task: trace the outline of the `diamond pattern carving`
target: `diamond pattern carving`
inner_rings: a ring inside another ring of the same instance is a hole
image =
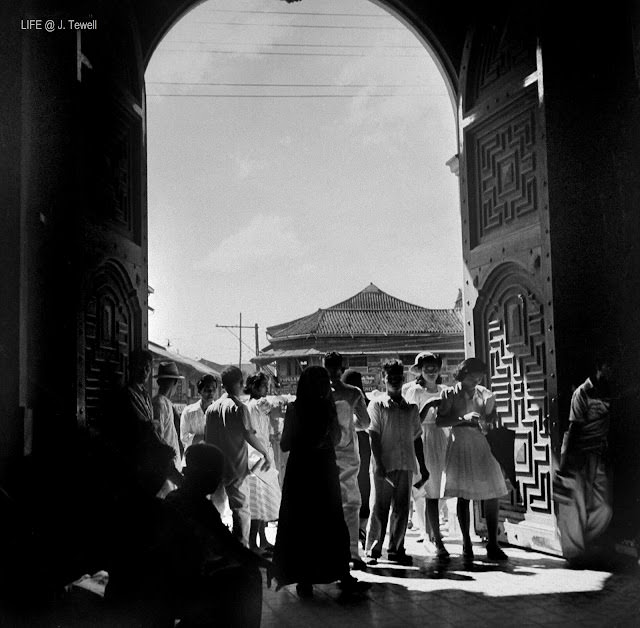
[[[544,314],[542,306],[531,293],[513,288],[501,294],[499,301],[490,305],[486,312],[491,387],[496,397],[498,411],[503,425],[516,432],[515,447],[516,477],[522,502],[518,502],[517,493],[513,490],[508,504],[503,504],[503,512],[511,510],[519,512],[528,511],[545,514],[553,514],[550,487],[551,461],[551,440],[547,422],[548,408]]]
[[[494,239],[504,233],[527,225],[534,221],[539,208],[538,191],[538,167],[536,135],[536,114],[535,107],[533,103],[524,110],[516,111],[489,121],[467,133],[471,151],[470,190],[469,195],[474,245]]]

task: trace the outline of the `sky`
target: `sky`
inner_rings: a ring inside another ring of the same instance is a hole
[[[444,79],[421,41],[397,19],[369,0],[306,0],[291,4],[269,0],[208,0],[184,16],[163,38],[146,70],[149,234],[149,283],[155,292],[150,296],[149,338],[184,355],[226,363],[238,361],[238,339],[217,325],[237,325],[241,311],[244,325],[259,325],[260,347],[267,346],[266,327],[291,320],[347,299],[371,283],[398,298],[430,308],[452,308],[462,281],[462,264],[458,180],[445,164],[457,151],[454,110]],[[253,331],[244,329],[243,361],[252,356]]]

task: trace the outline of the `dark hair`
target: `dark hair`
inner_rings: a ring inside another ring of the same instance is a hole
[[[454,374],[454,378],[458,381],[461,381],[470,373],[478,372],[487,373],[487,366],[481,359],[474,357],[466,359],[459,364]]]
[[[217,386],[217,380],[215,376],[211,374],[206,374],[201,377],[197,383],[197,392],[201,392],[204,387],[211,383]]]
[[[268,382],[268,378],[264,372],[259,372],[248,377],[244,388],[244,392],[254,398],[258,398],[258,389],[264,384]]]
[[[296,403],[300,402],[304,404],[312,404],[325,397],[324,393],[329,389],[331,385],[328,371],[324,367],[317,365],[313,365],[305,368],[302,372],[298,381],[296,393]]]
[[[341,369],[343,365],[343,358],[341,354],[335,351],[331,351],[326,353],[324,357],[324,364],[325,368],[334,370]]]
[[[400,360],[396,359],[389,359],[383,363],[382,368],[387,377],[392,376],[397,376],[404,375],[404,368],[403,364]]]
[[[232,387],[239,382],[242,382],[244,377],[242,371],[237,366],[228,366],[222,371],[221,376],[223,386],[227,389]]]
[[[185,453],[185,462],[186,464],[185,473],[190,474],[197,473],[199,470],[208,469],[217,473],[218,477],[222,477],[225,459],[224,454],[217,446],[209,443],[200,442],[188,447]]]
[[[153,354],[149,350],[143,349],[136,349],[131,353],[130,358],[130,364],[132,368],[134,368],[139,365],[153,362]]]
[[[443,361],[442,357],[438,354],[430,352],[423,352],[416,357],[416,367],[421,369],[425,363],[435,363],[439,369],[442,367]]]
[[[347,369],[342,375],[341,379],[343,383],[347,384],[352,385],[358,388],[364,393],[363,383],[362,380],[362,376],[360,372],[354,369]]]
[[[592,380],[596,378],[598,372],[605,365],[612,367],[614,363],[614,360],[610,352],[606,351],[602,351],[594,355],[591,361],[591,365],[588,371],[588,375]]]
[[[337,426],[337,413],[335,403],[331,394],[331,380],[328,372],[324,367],[317,365],[307,366],[302,372],[297,385],[296,398],[294,403],[297,429],[293,431],[295,440],[299,443],[319,442],[328,436],[333,427]]]

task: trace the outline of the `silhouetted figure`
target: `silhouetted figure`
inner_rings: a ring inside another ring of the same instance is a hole
[[[106,589],[105,598],[118,620],[118,626],[172,627],[178,611],[180,565],[185,553],[178,541],[184,534],[180,520],[156,496],[173,467],[174,449],[158,440],[148,442],[137,454],[134,465],[133,482],[120,497],[113,520],[111,546],[107,568],[109,579]]]
[[[366,567],[359,554],[359,515],[361,504],[361,498],[357,480],[360,464],[360,458],[356,429],[365,430],[369,427],[370,421],[364,396],[358,388],[344,383],[341,379],[343,371],[341,354],[329,351],[324,358],[324,365],[329,373],[334,401],[341,433],[339,440],[335,447],[339,476],[344,517],[349,532],[351,560],[355,569],[362,569]]]
[[[119,492],[123,486],[129,483],[135,471],[138,453],[148,446],[162,442],[159,436],[159,424],[154,419],[151,399],[147,389],[147,384],[152,368],[152,354],[146,350],[138,350],[133,352],[130,359],[129,378],[127,383],[123,388],[116,392],[107,407],[101,431],[110,473],[109,478],[115,493]]]
[[[213,497],[216,506],[221,513],[224,506],[224,493],[226,492],[233,518],[233,532],[247,548],[249,544],[250,521],[249,498],[246,479],[249,473],[247,444],[251,445],[264,459],[259,467],[266,472],[270,467],[269,455],[252,428],[248,408],[239,399],[243,386],[243,373],[238,367],[231,366],[224,369],[221,375],[225,393],[206,409],[205,441],[219,447],[225,455],[225,467],[221,484]]]
[[[598,358],[595,362],[592,375],[574,391],[571,403],[569,427],[563,438],[560,466],[554,480],[554,488],[557,504],[557,518],[563,555],[576,567],[603,556],[598,556],[597,541],[606,530],[612,517],[611,495],[612,491],[611,471],[608,458],[607,443],[610,421],[610,400],[611,366],[606,359]]]
[[[492,428],[497,420],[494,394],[481,384],[487,371],[486,365],[476,357],[461,362],[455,375],[457,384],[444,390],[436,421],[438,427],[452,427],[452,436],[445,467],[443,497],[448,498],[457,497],[457,513],[463,539],[463,557],[470,561],[474,558],[470,532],[470,500],[483,500],[488,537],[487,556],[490,560],[508,560],[507,556],[500,547],[497,541],[499,504],[498,499],[508,493],[500,465],[493,455],[485,434]]]
[[[288,406],[281,443],[282,449],[290,452],[284,483],[274,557],[274,570],[279,586],[297,582],[297,592],[302,598],[313,595],[313,583],[327,583],[339,580],[342,590],[347,593],[361,592],[369,588],[368,583],[359,582],[349,574],[349,535],[344,519],[334,444],[340,440],[340,431],[328,373],[322,366],[308,366],[302,373],[298,382],[296,401]]]
[[[199,443],[188,448],[185,455],[184,481],[181,488],[169,494],[165,501],[183,520],[190,532],[188,537],[182,545],[188,548],[180,564],[181,591],[182,597],[180,607],[181,627],[229,626],[245,628],[260,626],[262,598],[262,583],[259,567],[270,568],[271,563],[246,548],[232,534],[222,522],[220,515],[207,496],[216,490],[222,478],[224,467],[224,454],[214,445]]]
[[[411,491],[414,474],[420,473],[420,483],[424,484],[430,476],[424,460],[421,423],[417,406],[406,402],[402,395],[402,387],[404,380],[404,367],[400,360],[389,360],[383,364],[383,378],[387,394],[370,402],[368,410],[372,422],[369,430],[373,460],[372,469],[372,482],[374,493],[374,503],[367,534],[366,549],[370,564],[375,564],[382,553],[388,522],[390,530],[387,554],[389,560],[404,565],[412,565],[412,559],[405,551],[404,542],[409,514]]]
[[[370,495],[371,491],[370,474],[370,469],[371,451],[369,434],[367,430],[357,429],[356,433],[358,440],[358,447],[360,459],[360,464],[357,479],[361,500],[361,504],[359,512],[359,539],[363,550],[365,549],[366,535],[366,531],[370,513]],[[354,386],[360,389],[366,402],[366,396],[363,385],[361,373],[354,369],[347,369],[342,376],[342,381],[346,384]]]

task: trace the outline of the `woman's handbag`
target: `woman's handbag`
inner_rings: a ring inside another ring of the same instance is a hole
[[[504,473],[511,484],[516,491],[519,502],[520,500],[519,488],[516,478],[514,455],[515,432],[503,426],[492,428],[487,432],[486,437],[493,455],[500,465]]]

